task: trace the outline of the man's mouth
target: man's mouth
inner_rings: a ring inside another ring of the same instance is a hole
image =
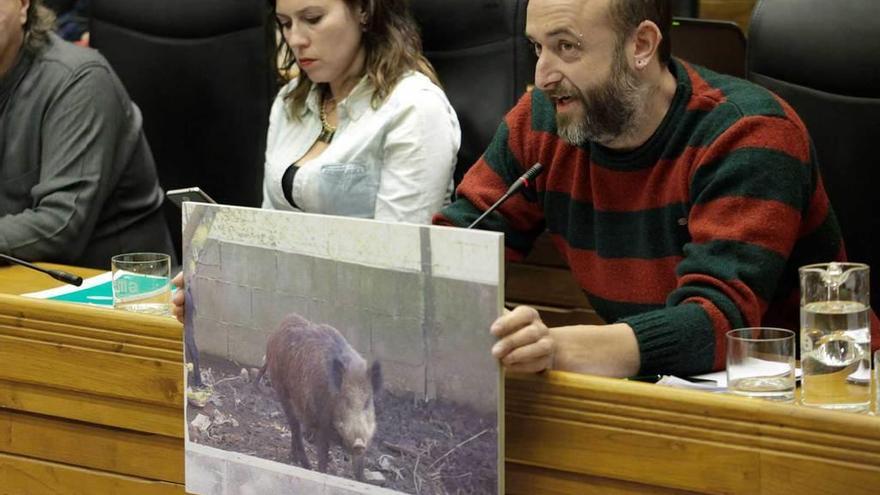
[[[575,101],[572,97],[568,96],[555,96],[554,99],[557,109],[567,108],[571,103]]]

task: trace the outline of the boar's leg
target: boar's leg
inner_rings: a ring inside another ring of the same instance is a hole
[[[298,464],[307,469],[311,469],[311,464],[309,460],[303,443],[302,436],[301,426],[299,421],[296,417],[287,401],[281,401],[284,411],[288,421],[291,432],[291,463]]]
[[[197,388],[202,388],[203,384],[200,372],[199,353],[194,337],[194,327],[195,307],[192,302],[192,297],[190,291],[190,285],[187,285],[184,293],[185,297],[185,306],[187,310],[185,317],[186,322],[184,328],[184,339],[185,355],[189,363],[193,364],[193,385]]]
[[[364,475],[363,471],[364,467],[364,460],[365,456],[361,453],[352,453],[352,464],[353,474],[356,480],[360,481],[364,481]]]
[[[261,381],[268,368],[268,362],[264,362],[257,375],[253,383],[253,387],[259,390]]]
[[[317,432],[317,438],[316,447],[318,455],[318,470],[323,473],[327,473],[327,467],[329,460],[329,445],[330,429],[332,426],[327,422],[322,422]]]

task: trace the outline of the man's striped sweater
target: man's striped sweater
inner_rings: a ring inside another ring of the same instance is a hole
[[[534,184],[536,196],[516,195],[486,220],[482,227],[504,232],[508,259],[522,259],[536,238],[546,228],[597,312],[608,322],[623,321],[634,329],[641,353],[641,373],[671,373],[684,375],[724,368],[726,330],[761,325],[799,329],[798,267],[810,263],[846,259],[839,229],[824,190],[806,128],[789,105],[771,93],[744,80],[718,74],[674,59],[668,66],[677,80],[677,89],[667,115],[652,137],[638,149],[621,153],[594,143],[574,147],[558,138],[553,104],[540,89],[526,94],[506,116],[487,151],[467,173],[457,192],[459,199],[435,216],[434,223],[466,226],[499,197],[515,179],[537,161],[546,167]],[[880,344],[877,321],[872,313],[872,347]]]

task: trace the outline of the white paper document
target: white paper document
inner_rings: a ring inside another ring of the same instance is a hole
[[[656,384],[676,387],[718,392],[726,391],[728,387],[726,370],[697,375],[686,378],[682,378],[674,376],[663,376]],[[786,364],[778,362],[751,358],[747,363],[747,368],[752,371],[756,375],[771,376],[784,374],[788,368]],[[800,368],[795,368],[795,379],[800,379],[802,372]]]

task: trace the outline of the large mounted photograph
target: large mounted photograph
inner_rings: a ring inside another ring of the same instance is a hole
[[[184,204],[183,265],[187,310],[185,326],[186,386],[186,490],[193,494],[348,493],[401,493],[414,494],[503,493],[503,383],[499,365],[489,352],[494,340],[487,328],[501,312],[503,297],[503,239],[500,233],[195,203]]]

